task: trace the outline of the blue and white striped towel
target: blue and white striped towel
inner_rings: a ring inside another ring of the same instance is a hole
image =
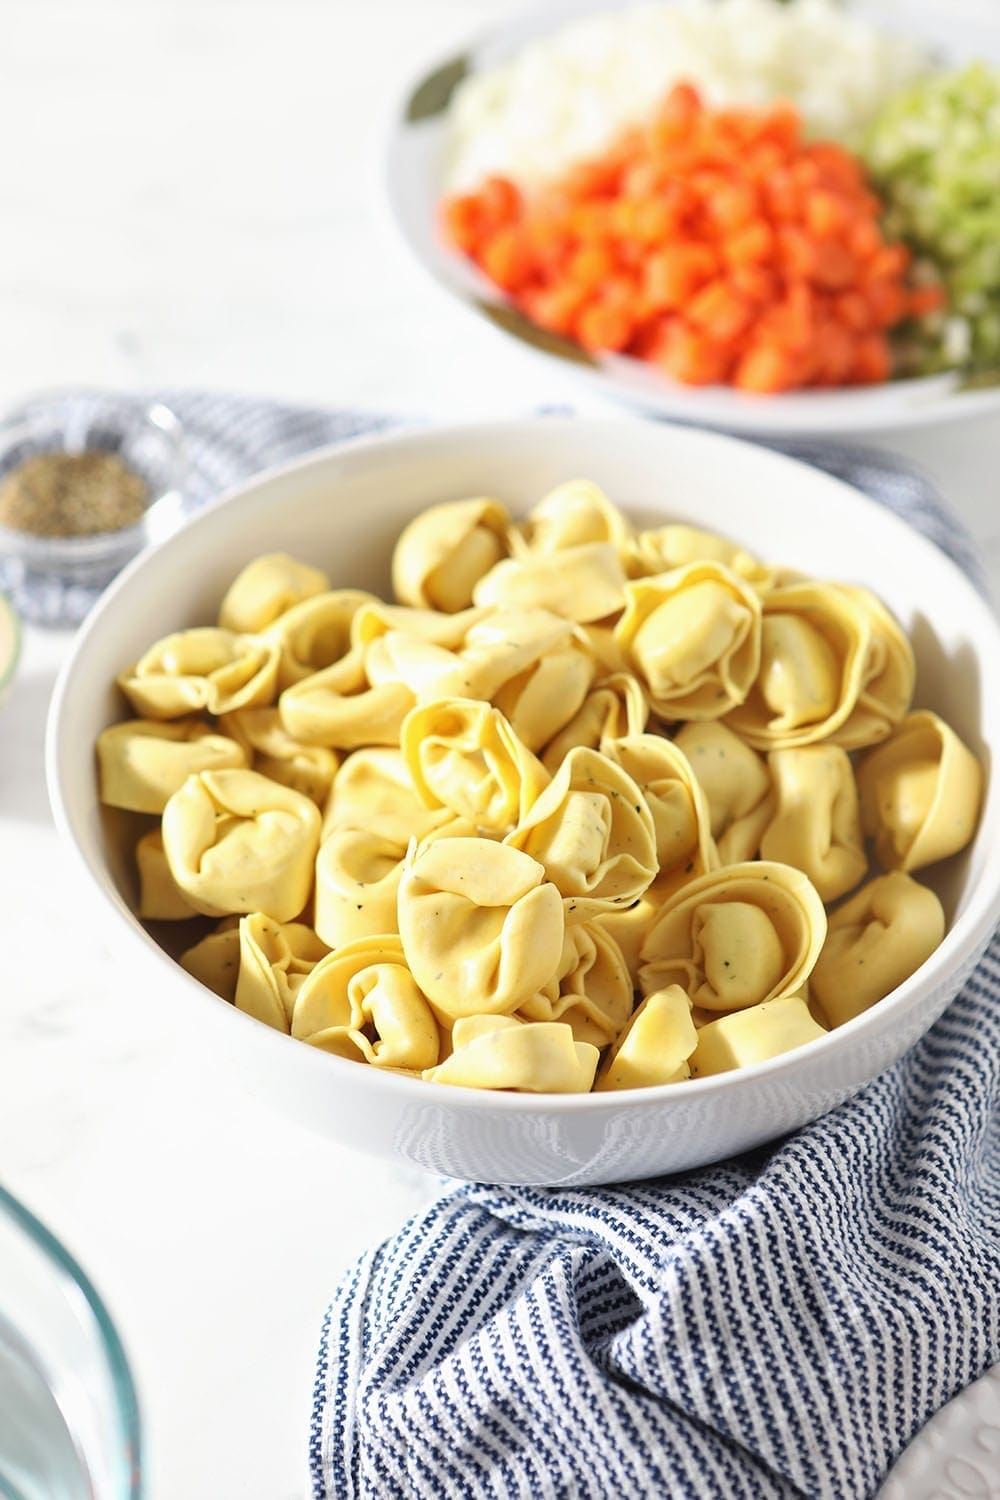
[[[896,1455],[933,1412],[1000,1357],[1000,939],[996,938],[978,970],[944,1017],[904,1060],[846,1104],[784,1142],[728,1163],[654,1183],[572,1190],[454,1185],[390,1241],[364,1257],[341,1286],[324,1324],[310,1450],[316,1500],[421,1500],[426,1497],[612,1500],[856,1500],[873,1495]],[[190,510],[257,469],[386,423],[384,419],[204,393],[156,392],[184,421],[193,465],[185,498]],[[968,537],[920,473],[865,449],[796,444],[787,449],[862,488],[921,528],[981,581]]]

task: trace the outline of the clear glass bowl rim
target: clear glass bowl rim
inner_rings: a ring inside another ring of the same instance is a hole
[[[128,1500],[141,1500],[142,1490],[141,1470],[142,1434],[137,1395],[132,1375],[122,1343],[108,1311],[90,1279],[76,1260],[53,1234],[0,1183],[0,1214],[11,1220],[42,1253],[52,1265],[58,1280],[70,1283],[83,1297],[93,1317],[111,1375],[124,1440],[133,1459],[128,1480]]]

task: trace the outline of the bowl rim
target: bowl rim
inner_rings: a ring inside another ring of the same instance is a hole
[[[382,451],[433,448],[459,437],[484,447],[515,428],[570,433],[581,425],[619,434],[638,429],[660,431],[666,440],[729,449],[733,460],[780,467],[792,466],[807,483],[850,495],[853,501],[907,530],[911,544],[927,551],[965,595],[966,617],[977,617],[977,630],[992,636],[993,660],[1000,664],[1000,619],[963,570],[922,533],[860,490],[797,458],[740,437],[676,423],[644,420],[629,413],[605,416],[548,414],[408,425],[322,446],[300,458],[268,468],[219,495],[163,542],[133,559],[107,590],[80,630],[56,680],[47,717],[45,740],[46,781],[55,824],[92,892],[128,933],[138,951],[159,960],[181,982],[190,1001],[210,1001],[228,1026],[241,1025],[250,1045],[273,1049],[273,1040],[294,1047],[300,1066],[332,1079],[346,1067],[356,1079],[357,1064],[283,1034],[228,1005],[187,972],[152,938],[115,889],[105,864],[92,865],[75,834],[73,811],[65,798],[61,770],[64,737],[62,729],[76,669],[102,619],[152,556],[183,543],[187,533],[208,516],[237,507],[250,495],[285,478],[358,456],[363,460]],[[872,1007],[821,1037],[772,1058],[720,1074],[642,1088],[578,1094],[503,1092],[430,1082],[367,1067],[366,1076],[371,1088],[390,1089],[397,1100],[462,1109],[498,1108],[505,1113],[616,1113],[625,1097],[631,1107],[657,1109],[672,1097],[709,1099],[720,1092],[731,1097],[796,1070],[805,1059],[830,1059],[890,1026],[891,1019],[906,1012],[920,993],[935,988],[947,974],[977,962],[1000,919],[1000,864],[994,889],[984,893],[982,881],[936,950],[914,974]]]

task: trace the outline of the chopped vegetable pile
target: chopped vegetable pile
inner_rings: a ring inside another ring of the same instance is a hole
[[[892,369],[888,330],[941,307],[941,289],[931,282],[915,289],[908,285],[909,249],[882,233],[880,200],[871,192],[862,163],[841,145],[804,141],[799,114],[790,106],[710,110],[689,85],[677,85],[647,127],[626,132],[613,147],[526,198],[513,181],[493,176],[474,192],[444,202],[444,231],[533,321],[592,350],[625,352],[651,361],[685,384],[729,383],[752,393],[886,380]]]
[[[1000,368],[1000,72],[979,62],[957,71],[929,75],[900,92],[884,107],[870,131],[866,143],[867,161],[887,202],[886,230],[907,240],[946,282],[948,309],[915,328],[903,351],[907,366],[923,374],[961,364],[972,369]]]

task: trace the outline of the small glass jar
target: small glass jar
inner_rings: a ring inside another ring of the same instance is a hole
[[[58,1241],[15,1199],[0,1187],[0,1493],[28,1500],[140,1500],[142,1490],[139,1417],[134,1386],[122,1347],[107,1312],[87,1277]]]
[[[166,405],[99,393],[82,392],[37,399],[0,424],[0,479],[27,459],[45,453],[78,454],[91,449],[113,453],[146,483],[146,508],[137,523],[116,530],[75,536],[50,536],[0,525],[0,588],[9,594],[24,618],[51,624],[75,624],[83,617],[103,588],[139,550],[173,531],[181,518],[181,486],[188,466],[181,422]]]

